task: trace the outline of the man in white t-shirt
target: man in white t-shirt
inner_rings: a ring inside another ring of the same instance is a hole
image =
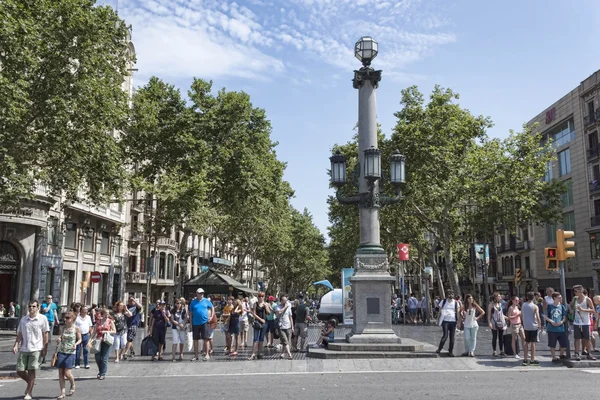
[[[280,336],[280,341],[282,346],[281,353],[281,358],[287,357],[290,359],[292,359],[290,348],[290,344],[292,332],[294,331],[292,314],[291,310],[292,306],[287,300],[287,296],[281,296],[280,301],[280,307],[276,312],[279,317],[280,324],[279,328],[281,333]]]
[[[28,307],[29,313],[20,320],[17,332],[17,337],[13,349],[13,353],[18,355],[16,370],[19,377],[27,382],[24,400],[31,400],[31,395],[35,382],[36,372],[40,367],[40,360],[46,356],[50,327],[47,318],[43,315],[39,313],[39,305],[38,301],[34,300],[29,302]]]
[[[441,325],[443,334],[438,347],[437,353],[440,353],[444,346],[447,339],[449,338],[449,356],[454,358],[453,349],[454,345],[458,311],[459,308],[458,301],[455,300],[453,291],[447,291],[447,298],[440,302],[440,308],[439,325]]]

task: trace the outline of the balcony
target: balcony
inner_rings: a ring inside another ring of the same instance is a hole
[[[596,216],[591,217],[590,222],[591,227],[600,226],[600,215],[596,215]]]
[[[159,237],[157,241],[157,245],[160,246],[166,246],[176,250],[179,248],[178,242],[169,238],[163,237]]]
[[[144,200],[137,200],[137,199],[132,202],[132,209],[135,211],[140,212],[144,212]]]
[[[141,242],[145,241],[145,236],[142,232],[134,230],[132,230],[130,234],[130,241],[135,242]]]
[[[587,157],[588,161],[591,161],[597,159],[600,155],[600,146],[595,146],[597,147],[591,147],[587,149]]]
[[[589,188],[590,194],[597,193],[595,192],[600,192],[600,180],[594,180],[591,182],[589,182]]]
[[[592,113],[585,116],[584,117],[584,127],[587,127],[593,124],[597,121],[598,114],[598,110],[596,110],[596,113]]]
[[[145,272],[127,272],[126,271],[125,276],[126,283],[146,283],[147,275]]]

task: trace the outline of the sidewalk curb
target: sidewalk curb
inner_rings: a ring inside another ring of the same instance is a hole
[[[14,371],[0,371],[0,379],[3,378],[18,378],[18,376],[16,372]]]
[[[569,368],[579,369],[600,368],[600,361],[586,360],[577,361],[571,360],[562,360],[564,365]]]

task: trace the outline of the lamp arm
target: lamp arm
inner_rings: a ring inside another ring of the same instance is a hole
[[[359,194],[352,195],[347,197],[343,196],[339,190],[336,190],[336,198],[340,204],[344,204],[348,205],[353,204],[358,204],[361,202],[362,196]]]
[[[400,187],[395,188],[395,196],[391,197],[385,196],[381,196],[380,199],[380,206],[382,207],[387,205],[391,205],[399,203],[404,197],[402,194],[402,191]]]

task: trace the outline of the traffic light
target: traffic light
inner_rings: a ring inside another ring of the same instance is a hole
[[[574,241],[566,240],[571,238],[575,236],[575,231],[564,231],[559,229],[557,232],[557,257],[559,261],[564,261],[570,258],[574,258],[576,255],[575,251],[567,249],[572,248],[576,245]]]
[[[556,271],[558,270],[557,248],[546,248],[544,249],[545,257],[545,266],[547,270]]]
[[[516,284],[518,284],[520,283],[522,278],[521,273],[521,269],[519,268],[518,267],[515,271],[515,280]]]

